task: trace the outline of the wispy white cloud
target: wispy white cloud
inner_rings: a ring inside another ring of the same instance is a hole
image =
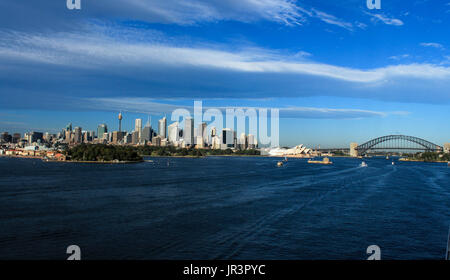
[[[260,73],[282,73],[317,76],[358,83],[377,83],[395,77],[409,77],[427,79],[450,79],[450,68],[441,65],[421,64],[395,65],[365,70],[339,66],[304,60],[299,60],[297,56],[286,56],[272,50],[256,49],[242,49],[238,51],[232,51],[212,47],[181,47],[166,43],[144,42],[132,42],[118,38],[112,38],[99,34],[84,34],[67,33],[40,35],[30,35],[16,32],[0,34],[0,59],[12,59],[81,68],[106,69],[118,67],[136,67],[144,71],[148,67],[159,65],[180,68],[192,67],[197,68],[214,68],[229,71]]]
[[[202,22],[210,22],[224,20],[232,20],[246,22],[250,22],[260,20],[266,20],[281,23],[287,25],[301,25],[304,21],[309,12],[298,5],[292,0],[231,0],[227,1],[211,0],[187,0],[183,1],[167,0],[162,1],[150,0],[113,0],[116,7],[125,7],[136,15],[149,21],[153,21],[180,24],[194,24]]]
[[[121,97],[119,98],[88,98],[81,103],[90,108],[95,109],[102,108],[106,110],[116,111],[120,110],[128,112],[147,114],[154,114],[158,115],[169,114],[175,110],[182,108],[187,110],[193,112],[193,106],[182,106],[164,103],[152,99],[146,98]],[[322,108],[318,107],[282,107],[278,108],[280,113],[280,118],[294,118],[317,119],[357,119],[362,118],[385,117],[392,114],[399,114],[396,112],[383,112],[359,109]],[[207,110],[211,108],[218,109],[224,112],[231,107],[211,107],[203,106],[203,110]],[[232,107],[234,109],[241,109],[245,110],[252,109],[260,109],[256,107],[244,106]],[[402,114],[408,114],[408,112],[402,112]]]
[[[408,58],[411,56],[408,54],[403,54],[401,55],[397,55],[389,57],[389,59],[395,60],[399,60]]]
[[[429,42],[424,42],[419,44],[424,47],[431,47],[439,49],[444,49],[444,46],[443,45],[439,43]]]
[[[353,24],[345,21],[338,18],[333,15],[321,11],[315,10],[317,9],[312,9],[313,15],[317,18],[324,22],[329,24],[338,26],[346,29],[351,31],[352,29],[353,31]]]
[[[382,14],[378,14],[366,13],[368,14],[372,17],[372,21],[377,22],[381,22],[388,25],[400,26],[404,25],[403,21],[399,19],[389,17]]]

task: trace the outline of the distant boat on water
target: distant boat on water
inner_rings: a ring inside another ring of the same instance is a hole
[[[367,167],[368,165],[363,161],[360,165],[360,167]]]
[[[308,160],[308,163],[317,164],[323,164],[327,165],[332,164],[334,163],[330,161],[329,158],[325,157],[322,161],[312,160]]]
[[[280,162],[277,162],[277,167],[279,167],[283,166],[283,162],[282,161],[278,161]]]

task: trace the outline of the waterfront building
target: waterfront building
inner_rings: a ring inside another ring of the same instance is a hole
[[[167,125],[167,121],[166,117],[164,117],[158,121],[158,132],[162,139],[167,138],[167,129],[166,131]]]
[[[153,137],[152,141],[152,145],[157,146],[161,146],[161,136],[157,135],[159,136]]]
[[[222,131],[222,141],[221,145],[222,149],[233,148],[235,147],[236,139],[236,132],[229,128],[223,128]]]
[[[168,146],[168,142],[167,138],[163,138],[165,139],[161,139],[160,144],[160,146]]]
[[[213,149],[220,149],[221,145],[220,141],[220,137],[216,135],[214,135],[211,139],[212,150]]]
[[[192,118],[186,118],[185,121],[184,135],[183,137],[186,144],[186,145],[190,146],[194,144],[194,119]]]
[[[301,144],[289,149],[281,148],[268,148],[261,151],[261,154],[267,154],[270,156],[282,157],[286,156],[299,157],[310,157],[313,153],[312,149],[309,149]]]
[[[257,141],[254,135],[253,134],[249,134],[247,138],[248,144],[248,148],[251,149],[256,149],[257,147]]]
[[[203,137],[201,136],[196,136],[196,147],[199,148],[204,148],[204,144]]]
[[[100,124],[97,129],[97,135],[98,139],[104,139],[104,134],[108,132],[107,125],[105,124]]]

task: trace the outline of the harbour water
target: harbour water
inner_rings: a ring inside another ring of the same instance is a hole
[[[384,158],[363,159],[369,167],[360,167],[361,159],[333,158],[333,165],[309,165],[306,159],[291,159],[281,167],[276,167],[277,159],[252,157],[208,157],[204,158],[151,158],[152,162],[133,164],[83,164],[47,162],[32,159],[0,158],[0,259],[67,259],[66,248],[73,243],[81,248],[82,259],[367,259],[366,249],[370,245],[379,245],[382,259],[443,259],[445,255],[450,216],[450,168],[444,163],[399,162],[394,165]]]

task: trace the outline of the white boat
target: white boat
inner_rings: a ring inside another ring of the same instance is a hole
[[[360,167],[367,167],[368,165],[363,161],[360,165]]]
[[[393,161],[392,160],[392,165],[395,165]]]

